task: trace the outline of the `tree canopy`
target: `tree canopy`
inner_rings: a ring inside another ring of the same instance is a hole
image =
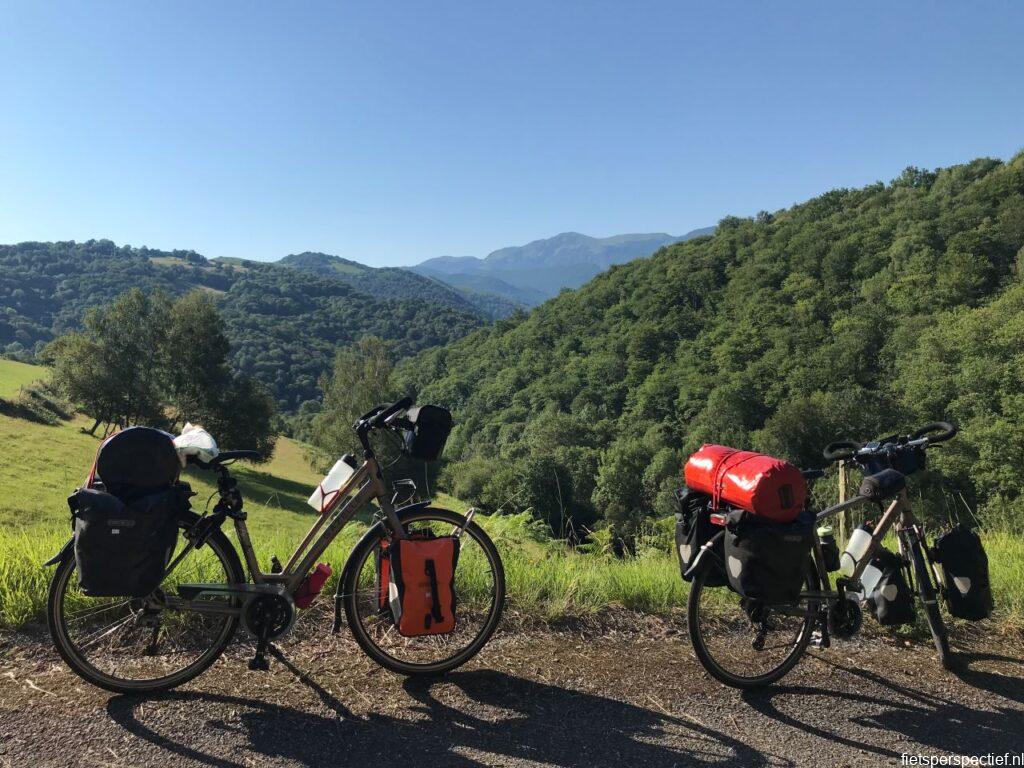
[[[396,380],[404,391],[452,409],[457,417],[443,477],[469,502],[492,505],[529,496],[525,488],[538,460],[554,462],[545,475],[565,479],[560,488],[575,519],[604,519],[626,535],[643,517],[671,510],[669,490],[679,484],[681,459],[705,441],[776,451],[805,467],[822,465],[821,448],[833,438],[880,436],[948,416],[961,421],[962,436],[932,457],[933,479],[944,479],[997,516],[1024,525],[1024,466],[1018,459],[1024,446],[1024,336],[1022,268],[1024,257],[1024,153],[1005,163],[987,158],[933,172],[910,168],[893,182],[856,189],[837,189],[786,210],[721,221],[715,234],[664,248],[649,258],[613,267],[576,291],[565,292],[525,316],[511,318],[399,364]]]

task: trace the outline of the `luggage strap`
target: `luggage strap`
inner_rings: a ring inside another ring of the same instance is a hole
[[[755,453],[731,464],[729,462],[740,450],[734,450],[722,460],[718,468],[714,481],[712,499],[712,508],[718,509],[720,502],[722,489],[724,485],[724,476],[726,472],[740,465],[746,461],[760,457],[762,454]]]
[[[431,625],[432,621],[439,622],[443,621],[443,617],[438,591],[438,584],[434,559],[427,559],[425,565],[426,573],[429,579],[432,601],[431,612],[425,618],[425,625],[428,629]]]

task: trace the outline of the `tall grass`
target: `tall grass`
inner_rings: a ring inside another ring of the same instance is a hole
[[[591,615],[613,605],[660,615],[685,605],[689,587],[681,580],[674,555],[659,548],[648,548],[636,556],[621,559],[607,554],[580,552],[547,537],[526,514],[493,518],[478,514],[476,519],[496,542],[506,571],[510,610],[543,620]],[[51,570],[41,566],[68,538],[67,528],[55,528],[45,531],[36,526],[31,534],[0,530],[0,626],[15,627],[42,619]],[[984,536],[999,621],[1013,628],[1024,628],[1024,539],[1011,534],[993,532]],[[330,591],[364,525],[355,521],[330,548],[323,558],[334,567],[335,575],[325,589]],[[294,530],[254,537],[260,561],[269,560],[270,553],[289,554],[297,540]]]

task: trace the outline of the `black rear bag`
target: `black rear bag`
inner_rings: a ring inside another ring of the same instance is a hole
[[[914,598],[905,575],[904,561],[901,557],[884,548],[880,548],[871,560],[871,564],[883,573],[869,596],[867,595],[867,604],[880,624],[884,626],[895,626],[913,623],[915,616]]]
[[[413,406],[408,410],[405,419],[408,424],[404,434],[404,451],[410,457],[424,461],[434,461],[440,457],[453,425],[453,420],[449,411],[441,407],[432,405]]]
[[[74,516],[74,550],[79,584],[85,595],[92,597],[143,597],[150,594],[160,583],[176,544],[178,515],[188,504],[178,486],[137,497],[129,505],[110,493],[93,489],[80,489],[68,499]]]
[[[711,497],[689,488],[681,488],[676,491],[676,498],[679,508],[676,514],[675,539],[675,547],[681,573],[684,580],[691,581],[693,576],[686,576],[688,570],[694,564],[701,549],[714,535],[722,531],[722,527],[714,525],[710,520],[711,508]],[[706,586],[717,587],[725,586],[729,583],[724,570],[724,541],[721,537],[705,558],[713,564],[704,582]]]
[[[145,597],[159,585],[176,544],[179,516],[188,509],[189,486],[177,482],[181,467],[171,434],[146,427],[133,427],[119,432],[104,442],[98,451],[89,486],[78,490],[68,500],[73,516],[74,548],[79,586],[90,597]]]
[[[989,576],[988,559],[979,536],[965,525],[959,524],[951,530],[938,538],[933,549],[933,557],[941,566],[944,581],[942,593],[952,615],[963,619],[975,621],[987,618],[992,612],[994,604]]]
[[[813,545],[814,517],[805,511],[790,523],[778,523],[735,509],[728,515],[727,530],[724,540],[724,551],[727,574],[730,587],[743,597],[755,599],[768,604],[795,603],[805,583],[806,570]]]

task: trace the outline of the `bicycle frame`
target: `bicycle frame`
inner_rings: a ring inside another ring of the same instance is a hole
[[[249,535],[244,512],[231,515],[243,557],[253,583],[248,589],[237,589],[228,591],[258,591],[295,593],[317,560],[361,508],[373,501],[380,507],[387,525],[396,536],[404,539],[405,533],[385,485],[379,465],[372,453],[368,453],[362,465],[356,469],[326,509],[320,514],[279,573],[265,573],[260,567]],[[169,596],[164,597],[168,606],[187,611],[236,614],[241,610],[237,607],[215,602]],[[190,542],[169,567],[169,574],[176,564],[195,547],[195,542]]]
[[[861,577],[868,564],[881,545],[882,540],[895,524],[898,532],[917,525],[917,521],[913,514],[906,489],[902,489],[889,505],[874,528],[868,548],[856,565],[852,575],[846,578],[853,583],[859,583]],[[858,496],[847,501],[821,511],[815,518],[818,523],[852,507],[870,501],[865,496]],[[814,536],[815,561],[821,583],[829,585],[828,575],[824,568],[824,561],[820,547],[820,541],[815,529]],[[903,543],[900,539],[898,543],[902,554]]]

